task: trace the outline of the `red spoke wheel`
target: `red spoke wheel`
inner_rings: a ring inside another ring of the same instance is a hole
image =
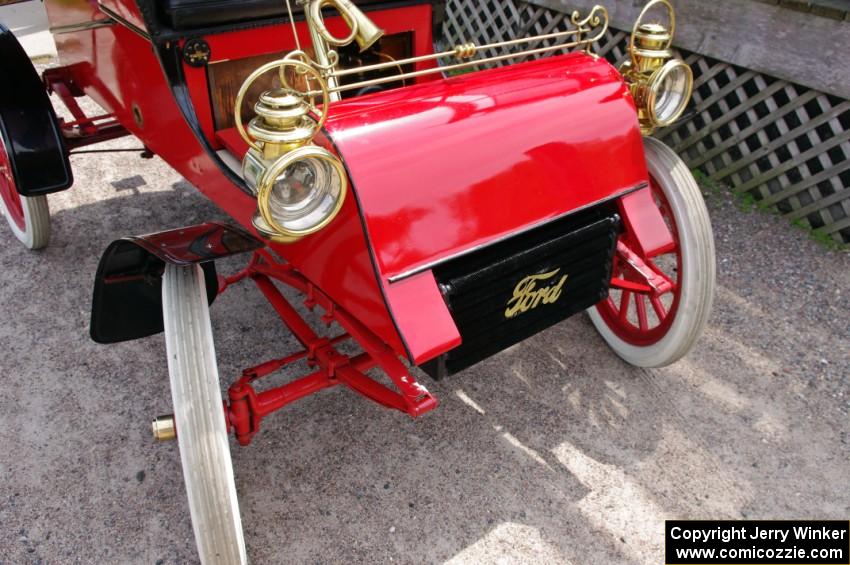
[[[50,233],[50,225],[49,210],[46,196],[24,197],[18,193],[9,157],[2,137],[0,137],[0,205],[10,227],[16,238],[30,249],[40,249],[47,245]]]
[[[652,257],[642,256],[627,231],[621,236],[613,263],[611,292],[608,299],[588,310],[592,322],[611,348],[626,361],[637,366],[654,367],[669,365],[688,353],[701,333],[709,316],[714,293],[716,271],[713,235],[707,210],[698,186],[684,162],[668,147],[656,139],[646,138],[645,147],[653,197],[673,237],[674,245],[663,253]]]

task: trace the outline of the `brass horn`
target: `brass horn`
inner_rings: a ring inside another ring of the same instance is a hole
[[[366,50],[383,37],[384,31],[378,27],[359,9],[349,0],[309,0],[309,16],[317,31],[324,41],[333,46],[345,46],[356,40],[361,52]],[[343,38],[334,37],[327,29],[322,18],[322,8],[329,6],[339,12],[350,28],[350,34]]]

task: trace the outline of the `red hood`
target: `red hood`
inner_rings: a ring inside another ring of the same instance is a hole
[[[460,344],[460,336],[429,268],[435,264],[590,205],[622,194],[648,181],[643,145],[634,104],[618,72],[602,59],[576,53],[396,90],[336,103],[326,128],[348,168],[386,304],[413,362],[422,363]]]
[[[348,167],[383,282],[396,279],[446,258],[631,189],[647,180],[643,147],[633,102],[618,72],[602,59],[575,53],[337,103],[326,127]]]

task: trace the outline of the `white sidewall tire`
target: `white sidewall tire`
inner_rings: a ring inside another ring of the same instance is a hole
[[[0,206],[15,237],[29,249],[35,250],[43,248],[48,244],[50,236],[50,214],[46,195],[30,197],[20,196],[24,215],[25,230],[21,230],[6,209],[4,201],[0,198]]]
[[[201,562],[208,565],[227,565],[248,563],[238,504],[209,313],[203,270],[199,265],[180,267],[168,264],[163,279],[163,314],[170,381],[179,448],[195,539]]]
[[[644,141],[648,170],[667,199],[678,230],[682,261],[682,271],[679,275],[681,290],[680,302],[673,321],[666,334],[658,342],[645,346],[637,346],[624,341],[613,332],[594,306],[587,311],[594,326],[615,353],[629,363],[641,367],[662,367],[675,362],[688,353],[701,334],[710,314],[715,289],[716,271],[714,241],[709,215],[703,198],[695,179],[686,165],[672,149],[656,139],[646,137]]]

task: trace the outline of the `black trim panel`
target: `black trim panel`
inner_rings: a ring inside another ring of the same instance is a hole
[[[189,37],[209,35],[221,33],[259,28],[289,22],[289,18],[285,15],[286,9],[284,0],[280,0],[280,16],[275,15],[212,25],[201,25],[184,29],[179,29],[180,23],[174,26],[169,15],[158,9],[161,7],[153,0],[136,0],[145,18],[147,27],[150,33],[155,39],[163,41],[177,41]],[[364,12],[390,9],[422,4],[445,4],[445,0],[385,0],[361,6]],[[303,20],[303,14],[297,13],[293,15],[296,21]],[[292,8],[298,12],[295,1]],[[229,1],[238,4],[234,0]]]
[[[462,344],[437,358],[420,366],[435,379],[459,372],[597,303],[608,296],[613,254],[622,227],[616,203],[609,202],[590,209],[575,213],[438,266],[433,272],[462,339]]]

